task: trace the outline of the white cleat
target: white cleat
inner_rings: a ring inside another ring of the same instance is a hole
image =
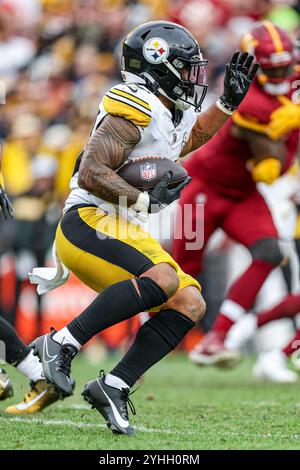
[[[257,330],[257,316],[251,313],[247,313],[241,317],[241,319],[236,322],[231,328],[228,333],[226,337],[225,343],[225,347],[230,350],[240,350],[247,342],[253,338]]]
[[[280,350],[271,350],[273,351],[265,352],[261,353],[253,367],[253,374],[257,379],[264,380],[277,383],[294,383],[298,381],[298,374],[288,369],[287,364],[286,357],[284,353]]]

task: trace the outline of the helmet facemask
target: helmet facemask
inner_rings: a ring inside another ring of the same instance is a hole
[[[205,98],[207,90],[207,61],[198,56],[199,57],[194,57],[190,60],[179,57],[174,60],[172,65],[167,59],[162,60],[164,64],[169,70],[168,76],[172,73],[175,84],[173,88],[172,93],[168,94],[161,88],[158,90],[166,97],[176,104],[176,107],[184,111],[188,109],[192,106],[194,107],[196,112],[201,112],[201,106]]]

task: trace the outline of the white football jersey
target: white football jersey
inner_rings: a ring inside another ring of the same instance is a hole
[[[93,134],[104,117],[108,114],[119,116],[131,121],[140,129],[141,139],[139,143],[133,149],[128,156],[126,161],[139,157],[146,156],[158,156],[165,157],[173,161],[177,160],[182,150],[189,138],[191,130],[196,121],[197,115],[193,108],[184,112],[181,120],[176,127],[173,122],[171,113],[155,95],[142,85],[131,83],[122,83],[109,90],[100,103],[99,110],[92,133]],[[71,192],[65,204],[65,211],[74,205],[81,204],[89,204],[107,208],[107,203],[101,199],[94,196],[84,189],[79,188],[77,181],[78,177],[78,172],[72,177],[70,186]]]

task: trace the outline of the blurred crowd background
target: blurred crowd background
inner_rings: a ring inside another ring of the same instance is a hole
[[[7,190],[12,198],[15,210],[15,219],[9,223],[0,225],[0,242],[2,293],[1,305],[2,313],[16,323],[20,298],[28,272],[33,266],[43,265],[53,239],[56,226],[59,219],[76,158],[87,139],[102,95],[113,85],[121,80],[119,71],[120,45],[125,34],[140,23],[154,19],[165,19],[177,22],[189,29],[198,39],[204,54],[209,60],[209,81],[211,85],[206,105],[216,97],[221,88],[224,65],[238,45],[240,36],[258,19],[267,18],[284,27],[296,38],[299,33],[300,0],[95,0],[0,0],[0,138],[4,145],[3,170]],[[24,325],[26,325],[32,301],[25,297]],[[209,269],[216,273],[214,262],[210,262]],[[218,266],[218,272],[222,273],[222,267]]]

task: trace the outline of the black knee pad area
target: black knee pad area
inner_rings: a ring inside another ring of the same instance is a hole
[[[281,252],[279,245],[278,240],[274,238],[266,238],[261,240],[260,240],[250,247],[249,250],[252,255],[254,259],[263,261],[275,265],[273,266],[278,266],[282,262],[283,258],[283,254]]]

